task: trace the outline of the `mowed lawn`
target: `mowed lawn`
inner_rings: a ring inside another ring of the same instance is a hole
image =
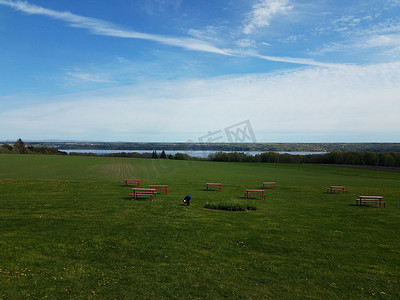
[[[365,299],[373,297],[400,299],[400,173],[360,170],[321,166],[281,164],[199,162],[118,158],[27,155],[0,155],[0,299],[250,299]],[[127,178],[139,178],[143,187],[152,184],[165,184],[169,185],[168,196],[160,193],[154,202],[144,199],[131,201],[129,195],[132,187],[124,187],[122,181]],[[242,202],[257,206],[257,211],[239,212],[210,210],[203,207],[206,203]],[[262,181],[277,181],[278,190],[267,190],[267,200],[243,199],[245,188],[260,188]],[[384,195],[387,208],[354,206],[357,195]],[[326,188],[331,185],[346,185],[349,194],[326,194]],[[205,182],[222,182],[222,191],[206,191]],[[192,194],[191,206],[185,206],[182,201],[187,194]]]

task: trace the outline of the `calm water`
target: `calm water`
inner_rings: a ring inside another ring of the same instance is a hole
[[[84,149],[78,150],[70,149],[66,150],[60,149],[58,150],[68,153],[72,152],[81,153],[91,153],[100,155],[105,154],[119,153],[123,152],[128,153],[137,152],[142,154],[145,153],[151,153],[155,150],[108,150]],[[194,151],[180,150],[169,150],[165,151],[166,155],[174,155],[177,153],[181,153],[186,154],[193,157],[206,158],[211,154],[218,152],[216,151],[212,151],[206,150],[208,151],[198,150]],[[276,152],[281,154],[286,153],[294,155],[322,154],[326,154],[328,152],[280,152]],[[266,151],[238,151],[244,153],[247,155],[253,155],[263,153]],[[157,154],[161,154],[162,150],[156,150]],[[231,151],[221,151],[227,153],[233,152]]]

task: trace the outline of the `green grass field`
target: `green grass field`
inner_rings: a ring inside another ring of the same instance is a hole
[[[199,162],[93,157],[22,155],[0,155],[0,299],[230,299],[361,299],[375,297],[400,299],[400,173],[393,173],[308,165]],[[130,201],[130,187],[124,187],[122,181],[127,178],[140,178],[142,187],[151,184],[168,184],[168,195],[159,194],[153,203],[146,199]],[[278,190],[267,190],[267,200],[245,200],[243,196],[246,188],[259,188],[262,181],[277,181]],[[205,209],[205,203],[241,202],[258,207],[256,211],[235,212]],[[356,197],[362,194],[383,195],[388,205],[384,208],[354,206]],[[331,185],[346,185],[349,194],[326,194],[326,188]],[[222,182],[222,191],[205,191],[205,182]],[[185,206],[182,201],[186,194],[192,194],[191,206]]]

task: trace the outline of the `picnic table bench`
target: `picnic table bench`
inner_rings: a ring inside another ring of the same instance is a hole
[[[153,201],[156,197],[157,193],[155,189],[145,188],[132,188],[132,193],[130,194],[131,198],[131,200],[136,199],[141,196],[146,196],[150,197],[150,201]]]
[[[358,197],[356,200],[356,204],[362,206],[362,205],[366,206],[367,203],[374,203],[377,207],[378,203],[380,207],[381,207],[383,203],[384,209],[386,205],[386,202],[382,201],[384,197],[380,196],[358,196]]]
[[[125,179],[125,187],[130,184],[133,184],[137,186],[138,188],[140,184],[140,180],[138,179]]]
[[[161,191],[164,190],[164,193],[167,194],[168,192],[168,185],[149,185],[150,190],[151,189],[155,189],[157,192],[157,190]]]
[[[327,193],[337,193],[335,192],[342,193],[348,193],[348,191],[347,191],[345,186],[329,186],[331,187],[327,188]]]
[[[262,182],[261,188],[269,188],[273,189],[277,188],[277,186],[276,182]]]
[[[245,196],[245,198],[250,199],[251,196],[257,196],[261,199],[266,200],[265,190],[251,189],[246,189]]]
[[[206,183],[206,187],[207,191],[211,188],[215,188],[219,190],[220,192],[222,188],[222,184],[220,183]]]

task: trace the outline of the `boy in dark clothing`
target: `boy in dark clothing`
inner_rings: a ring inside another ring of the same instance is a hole
[[[191,195],[187,195],[184,199],[183,202],[186,203],[187,207],[188,206],[190,205]]]

